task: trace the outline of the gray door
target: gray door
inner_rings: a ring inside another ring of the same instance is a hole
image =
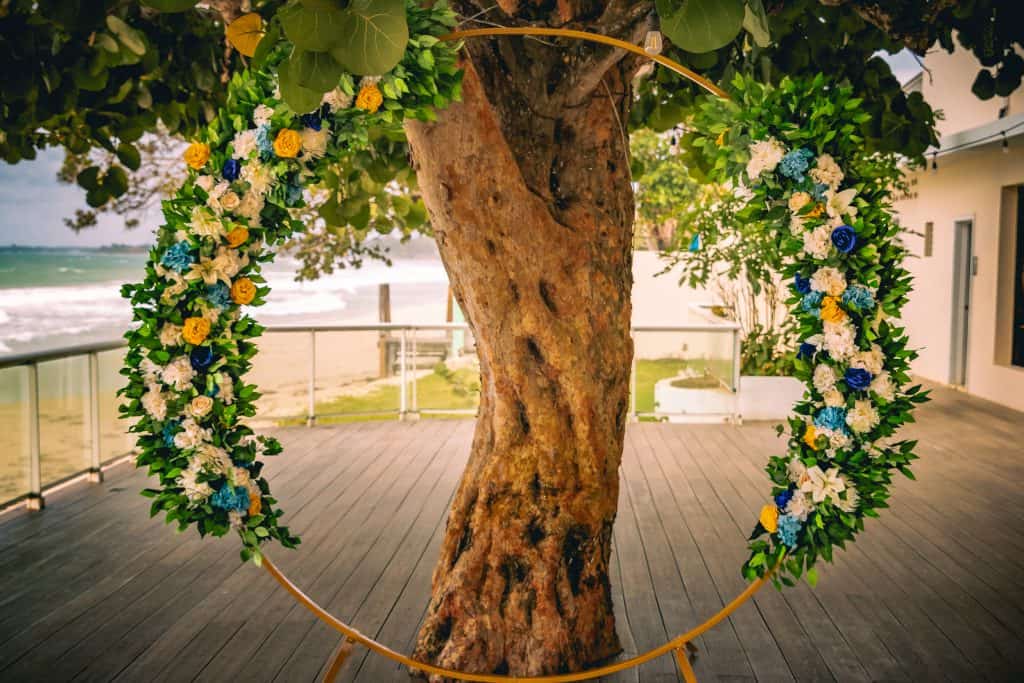
[[[967,374],[968,342],[972,277],[975,271],[972,243],[973,220],[962,220],[954,222],[954,262],[953,277],[951,358],[950,365],[950,384],[966,387]]]

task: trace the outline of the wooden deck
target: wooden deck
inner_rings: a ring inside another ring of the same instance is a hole
[[[699,641],[697,675],[707,681],[1024,681],[1024,415],[943,389],[909,432],[922,439],[916,483],[901,481],[884,519],[871,521],[858,543],[823,569],[817,589],[766,590]],[[105,485],[78,484],[51,496],[43,513],[13,512],[0,517],[0,681],[315,681],[337,641],[336,635],[301,609],[262,571],[239,563],[235,538],[202,541],[192,531],[182,536],[147,515],[148,501],[137,494],[146,478],[125,465],[109,471]],[[472,422],[439,420],[414,423],[379,422],[280,431],[287,455],[271,460],[270,477],[292,526],[305,540],[298,551],[269,550],[288,575],[331,611],[397,649],[408,651],[424,609],[446,509],[468,451]],[[612,567],[618,626],[627,653],[645,650],[703,620],[745,587],[739,575],[747,534],[768,489],[762,462],[782,447],[769,424],[733,426],[640,424],[629,426]],[[342,678],[371,683],[408,680],[404,670],[357,649]],[[621,681],[675,681],[676,667],[668,656],[619,677]]]

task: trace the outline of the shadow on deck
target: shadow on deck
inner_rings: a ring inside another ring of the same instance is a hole
[[[870,522],[857,544],[823,568],[817,589],[767,590],[701,639],[696,671],[700,681],[925,681],[1022,680],[1024,672],[1024,549],[1024,415],[941,389],[907,432],[922,440],[916,482],[899,481],[888,514]],[[202,541],[193,531],[181,536],[147,515],[149,502],[136,493],[147,484],[142,473],[120,465],[102,485],[78,484],[50,497],[44,513],[13,512],[0,519],[0,681],[120,680],[125,681],[313,681],[337,643],[336,634],[309,616],[262,571],[239,563],[235,538]],[[305,540],[298,551],[269,550],[291,578],[333,613],[399,650],[408,652],[424,610],[446,511],[469,449],[472,422],[438,420],[415,423],[374,422],[332,427],[278,430],[287,454],[269,461],[269,477],[292,526]],[[628,427],[612,572],[619,632],[628,655],[648,649],[702,621],[745,587],[738,569],[745,558],[745,538],[770,487],[762,469],[766,457],[784,447],[768,423],[742,426],[638,424]],[[357,648],[341,679],[371,682],[407,680],[407,674],[388,661]],[[678,681],[671,656],[619,675],[617,680]]]

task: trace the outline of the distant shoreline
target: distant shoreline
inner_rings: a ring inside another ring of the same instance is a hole
[[[142,244],[136,245],[115,243],[103,246],[86,246],[64,245],[60,246],[38,245],[23,245],[13,244],[0,246],[0,253],[20,252],[67,251],[87,251],[107,253],[147,253],[152,245]]]

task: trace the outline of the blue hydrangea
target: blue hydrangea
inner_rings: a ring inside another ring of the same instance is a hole
[[[248,510],[249,504],[249,496],[247,488],[241,486],[235,487],[225,484],[211,497],[210,501],[212,506],[228,511],[236,511],[243,512]]]
[[[778,520],[778,534],[783,544],[791,548],[797,546],[797,536],[803,525],[797,517],[790,515],[781,515]]]
[[[874,308],[875,304],[874,297],[870,289],[862,285],[856,284],[848,286],[842,296],[842,302],[844,306],[855,308],[861,311],[869,311]]]
[[[206,297],[208,302],[214,306],[223,309],[231,305],[230,289],[224,282],[218,282],[213,285],[208,286]]]
[[[180,273],[188,269],[194,262],[194,258],[191,252],[191,247],[187,241],[181,241],[169,247],[162,257],[160,263],[165,267],[171,269]]]
[[[258,127],[256,133],[256,141],[261,157],[266,159],[273,156],[273,142],[269,125],[265,124]]]
[[[822,292],[812,291],[804,296],[801,302],[801,307],[805,312],[814,314],[815,317],[820,317],[820,306],[824,295]]]
[[[797,182],[803,182],[805,174],[809,167],[810,161],[813,157],[813,153],[809,150],[805,148],[799,148],[788,153],[783,157],[779,164],[779,172],[783,175]]]
[[[165,424],[162,431],[162,435],[165,446],[169,448],[174,446],[174,439],[178,430],[179,422],[176,420],[171,420]]]
[[[788,503],[791,499],[793,495],[793,489],[788,489],[780,493],[775,496],[775,501],[777,506],[780,510],[785,508]]]
[[[813,420],[816,427],[845,433],[847,428],[846,423],[846,412],[843,408],[829,406],[822,409]]]
[[[794,287],[797,292],[805,295],[811,292],[810,278],[805,277],[799,273],[796,273],[794,281]]]
[[[815,183],[811,191],[812,197],[817,201],[824,201],[825,197],[825,193],[828,191],[829,187],[827,184],[821,183]]]

